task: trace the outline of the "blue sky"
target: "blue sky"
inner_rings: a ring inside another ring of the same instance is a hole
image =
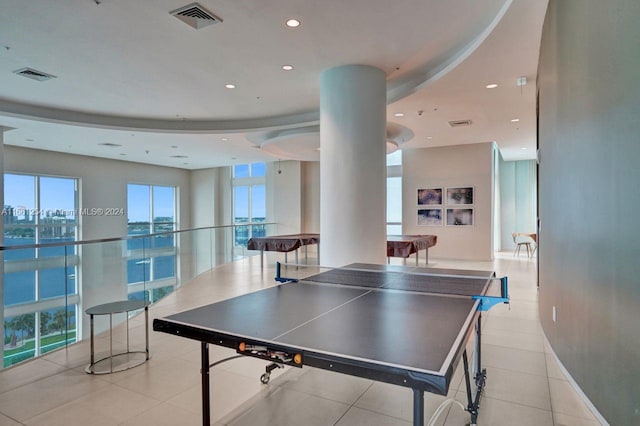
[[[128,206],[125,212],[129,222],[149,221],[151,195],[153,195],[153,216],[158,217],[174,217],[174,208],[175,188],[171,187],[129,184],[127,191]],[[75,190],[76,180],[72,178],[40,177],[40,209],[44,211],[64,210],[69,218],[75,216]],[[23,207],[32,211],[36,208],[36,180],[34,176],[14,174],[4,174],[4,204],[14,207]],[[266,193],[264,185],[252,185],[252,191],[251,216],[255,218],[264,218],[266,214]],[[243,189],[236,188],[235,207],[235,216],[240,217],[250,216],[248,211],[249,205],[248,186]],[[251,164],[250,170],[248,164],[235,166],[235,177],[265,176],[265,163]],[[99,206],[105,209],[118,209],[122,206]]]
[[[40,180],[41,210],[63,210],[68,211],[71,216],[75,208],[74,200],[75,196],[75,180],[66,178],[42,177]],[[31,210],[35,209],[35,177],[24,175],[5,174],[4,179],[4,204],[14,207],[24,207]]]
[[[40,209],[45,211],[50,210],[65,210],[68,217],[73,217],[75,208],[75,179],[70,178],[40,177]],[[14,207],[23,207],[33,212],[36,206],[35,196],[36,198],[35,177],[26,175],[4,174],[4,204]],[[125,212],[130,221],[149,221],[150,185],[129,185],[128,189],[129,211]],[[168,187],[154,186],[153,190],[154,204],[154,216],[174,217],[174,187]],[[117,209],[122,206],[100,206],[105,209]]]

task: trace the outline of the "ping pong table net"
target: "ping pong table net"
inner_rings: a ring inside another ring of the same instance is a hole
[[[495,276],[493,272],[488,271],[482,275],[477,271],[469,271],[475,275],[465,275],[465,271],[459,271],[455,274],[449,274],[434,272],[399,271],[351,268],[347,268],[332,269],[302,278],[297,281],[319,284],[350,286],[380,290],[393,290],[459,296],[467,296],[486,295]]]

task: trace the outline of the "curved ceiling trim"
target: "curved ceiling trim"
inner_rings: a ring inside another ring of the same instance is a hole
[[[395,81],[390,82],[387,92],[387,103],[390,104],[421,90],[438,80],[449,72],[455,68],[471,55],[483,43],[496,27],[502,19],[512,4],[513,0],[506,0],[489,25],[479,34],[456,53],[434,66],[430,66],[428,63],[418,68],[408,76],[400,77]]]
[[[303,128],[319,124],[319,111],[309,111],[290,115],[240,120],[168,120],[104,115],[72,110],[59,109],[21,103],[0,99],[0,114],[11,117],[85,127],[165,133],[200,134],[208,134]],[[514,0],[505,0],[497,14],[486,28],[460,49],[437,64],[426,63],[407,75],[388,82],[387,103],[388,105],[423,89],[449,72],[465,60],[482,44],[504,16]]]
[[[260,118],[245,120],[167,120],[103,115],[71,110],[56,109],[0,100],[0,114],[11,117],[53,123],[105,129],[140,131],[159,133],[208,134],[255,131],[273,129],[284,129],[319,124],[319,112],[314,111],[284,116]]]

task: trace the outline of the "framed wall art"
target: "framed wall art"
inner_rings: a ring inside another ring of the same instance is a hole
[[[427,208],[425,209],[418,209],[417,225],[422,226],[443,226],[443,212],[442,208]]]
[[[467,187],[454,187],[446,188],[446,205],[470,205],[474,204],[474,189],[471,185]]]
[[[473,208],[446,208],[446,226],[473,226],[474,222],[474,212]]]
[[[429,188],[425,189],[417,189],[417,205],[442,205],[442,200],[443,192],[442,188]]]

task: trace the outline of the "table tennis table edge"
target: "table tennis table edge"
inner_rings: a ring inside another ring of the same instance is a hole
[[[242,335],[189,324],[164,318],[155,318],[153,324],[153,330],[194,340],[204,343],[225,347],[238,351],[239,344],[244,343],[248,345],[265,346],[272,350],[290,353],[301,353],[303,357],[303,363],[300,367],[308,366],[397,385],[405,387],[418,388],[424,391],[441,395],[447,395],[452,375],[456,368],[444,363],[439,371],[427,370],[341,354],[293,345],[271,340]],[[457,364],[461,356],[460,349],[448,353],[447,360],[454,359]],[[472,324],[465,323],[464,341],[467,339],[473,328]],[[245,356],[253,357],[251,353],[241,353]],[[269,361],[262,357],[254,356],[259,359]]]

